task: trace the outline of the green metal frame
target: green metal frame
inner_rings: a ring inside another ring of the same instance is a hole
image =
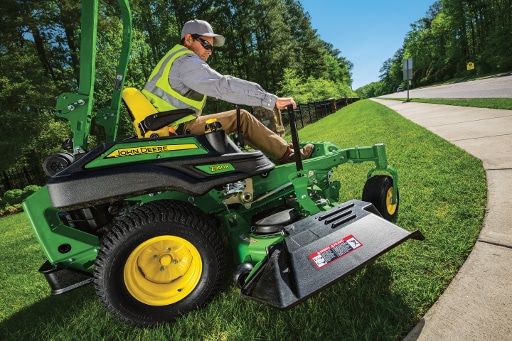
[[[56,115],[69,120],[73,135],[73,153],[81,153],[87,150],[87,141],[91,126],[93,114],[95,75],[97,39],[98,5],[98,0],[84,1],[82,3],[79,83],[77,93],[66,92],[58,96],[56,108]],[[115,78],[110,107],[99,109],[96,118],[97,124],[103,126],[106,136],[106,141],[112,141],[116,139],[121,99],[121,92],[123,88],[130,55],[132,32],[132,18],[128,0],[118,0],[123,23],[123,38],[120,57]]]
[[[380,171],[389,174],[393,179],[393,194],[391,200],[392,205],[397,203],[398,189],[398,174],[395,168],[388,164],[387,157],[384,144],[376,144],[370,147],[356,147],[351,149],[347,149],[347,157],[351,162],[356,163],[360,162],[373,161],[376,165],[367,173],[367,178],[370,178],[375,172]]]
[[[48,191],[46,185],[39,190],[27,198],[22,204],[24,211],[28,218],[33,231],[46,258],[53,265],[58,264],[86,272],[92,272],[95,259],[100,246],[100,242],[97,236],[78,230],[67,225],[62,220],[59,211],[52,207]]]

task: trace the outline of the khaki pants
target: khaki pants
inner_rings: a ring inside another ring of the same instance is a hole
[[[260,150],[265,154],[277,160],[283,156],[287,149],[288,143],[282,138],[270,130],[247,111],[242,109],[240,112],[240,124],[244,141],[252,147]],[[185,131],[188,130],[193,134],[203,134],[205,129],[205,124],[208,119],[216,118],[228,135],[237,132],[237,124],[236,109],[224,112],[202,116],[184,124]]]

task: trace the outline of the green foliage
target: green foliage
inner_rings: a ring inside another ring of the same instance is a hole
[[[21,204],[13,204],[15,205],[11,205],[5,206],[3,209],[0,205],[0,217],[17,213],[22,212],[23,209],[22,208]]]
[[[359,98],[364,99],[376,97],[386,93],[383,88],[384,88],[384,81],[379,81],[377,82],[373,82],[369,84],[363,86],[355,90],[355,91]]]
[[[411,25],[412,30],[406,34],[403,45],[392,58],[385,61],[382,68],[380,77],[382,84],[376,96],[392,92],[403,83],[403,62],[405,58],[413,58],[413,87],[443,82],[454,78],[469,79],[482,75],[512,71],[512,40],[510,39],[512,23],[512,0],[507,0],[444,0],[434,2],[425,16]],[[467,62],[474,62],[475,70],[467,70]]]
[[[330,98],[357,97],[356,93],[350,89],[346,83],[331,80],[322,78],[316,78],[310,77],[306,79],[300,76],[294,70],[288,69],[284,69],[284,78],[280,85],[281,89],[278,93],[283,96],[293,97],[297,103],[309,103],[317,101],[325,100]]]
[[[15,204],[20,204],[22,200],[22,195],[23,191],[20,189],[11,189],[13,190],[9,190],[4,193],[3,200],[6,204],[11,206]]]
[[[22,211],[21,202],[33,193],[40,189],[40,186],[34,185],[30,185],[22,189],[17,189],[9,190],[5,192],[3,198],[0,198],[0,216],[16,213]]]
[[[24,188],[21,196],[21,200],[23,200],[40,189],[41,187],[37,185],[29,185]]]

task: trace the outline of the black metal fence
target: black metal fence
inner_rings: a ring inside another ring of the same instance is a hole
[[[42,186],[46,184],[48,178],[41,167],[37,167],[24,167],[20,169],[2,170],[0,174],[1,181],[0,184],[0,198],[3,197],[4,193],[9,190],[14,189],[22,189],[29,185],[37,185]]]
[[[332,99],[324,101],[304,104],[298,104],[297,108],[294,112],[296,117],[296,124],[299,129],[311,123],[313,123],[335,112],[343,107],[355,102],[360,98],[341,98],[339,99]],[[283,123],[285,126],[289,126],[289,121],[287,116],[285,112],[281,112],[283,113]]]

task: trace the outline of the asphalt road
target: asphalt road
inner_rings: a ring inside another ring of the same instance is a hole
[[[512,75],[506,75],[475,80],[456,83],[436,86],[426,88],[410,89],[409,92],[409,98],[449,98],[453,99],[460,98],[512,98]],[[380,96],[383,98],[407,98],[407,89],[406,91]]]

